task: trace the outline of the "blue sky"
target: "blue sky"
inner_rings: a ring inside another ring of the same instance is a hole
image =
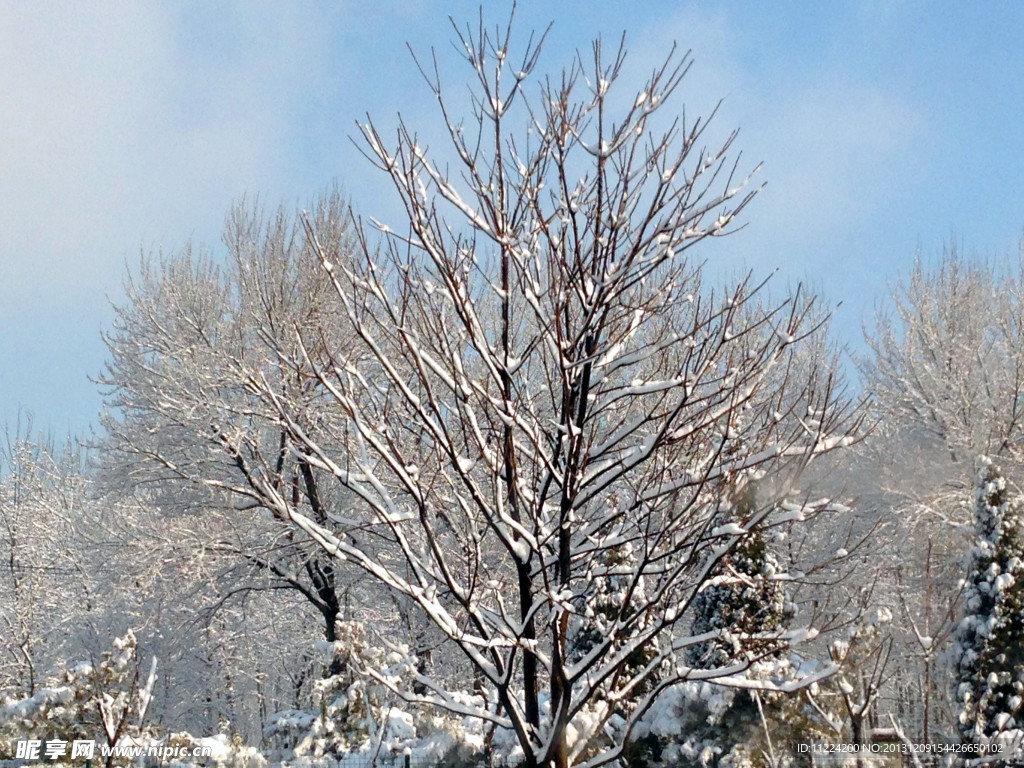
[[[33,412],[36,427],[56,435],[86,432],[102,404],[88,377],[101,371],[106,353],[99,334],[111,321],[108,299],[118,300],[126,264],[136,263],[140,250],[176,250],[189,240],[217,250],[225,213],[241,195],[296,207],[338,182],[362,212],[387,221],[397,213],[385,179],[368,167],[348,138],[368,112],[383,129],[394,126],[396,112],[428,132],[437,126],[437,116],[404,46],[440,51],[446,82],[459,89],[468,72],[451,57],[449,16],[476,23],[477,2],[57,2],[41,4],[0,0],[0,420],[12,425],[20,413]],[[746,211],[747,228],[707,253],[727,270],[779,271],[780,286],[806,280],[836,304],[838,332],[852,342],[893,278],[909,267],[917,250],[932,258],[952,236],[983,257],[1011,255],[1024,227],[1024,94],[1024,4],[935,2],[719,3],[530,0],[519,4],[517,27],[522,33],[555,22],[539,69],[555,73],[598,33],[614,41],[626,30],[631,57],[625,78],[638,81],[676,40],[696,61],[674,105],[697,115],[726,99],[713,127],[721,138],[736,126],[747,169],[762,160],[765,191]],[[503,23],[509,5],[489,2],[484,10],[491,23]]]

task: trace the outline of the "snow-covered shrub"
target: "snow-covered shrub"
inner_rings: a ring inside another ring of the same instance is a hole
[[[732,688],[708,681],[686,681],[672,687],[662,694],[634,731],[628,756],[630,766],[762,766],[766,755],[773,755],[772,733],[788,741],[808,724],[799,695]],[[710,670],[746,662],[749,666],[745,676],[770,688],[791,683],[798,675],[790,659],[779,657],[780,639],[790,616],[783,584],[772,577],[783,570],[762,535],[755,533],[744,536],[717,564],[707,585],[695,596],[690,634],[694,636],[719,631],[721,636],[690,646],[684,655],[689,667]],[[733,511],[733,517],[740,519],[753,507],[753,485],[749,485]],[[779,754],[789,751],[787,743]]]
[[[669,688],[646,714],[632,735],[628,764],[633,768],[666,768],[680,766],[730,768],[763,768],[768,765],[783,766],[792,764],[792,744],[812,740],[821,734],[811,715],[803,692],[786,693],[781,691],[736,689],[708,681],[688,681]],[[781,687],[806,674],[797,658],[754,662],[747,674],[748,678],[759,681],[767,687]]]
[[[956,699],[960,702],[959,728],[964,740],[976,744],[1003,743],[1017,758],[1016,762],[1003,764],[1024,765],[1024,578],[1024,528],[1021,517],[1022,503],[1020,497],[1012,495],[999,469],[986,457],[978,457],[974,511],[977,540],[970,555],[969,570],[964,591],[965,613],[957,628],[955,654],[957,681]]]
[[[399,686],[403,677],[412,671],[415,663],[405,645],[389,650],[371,643],[362,622],[339,620],[336,625],[336,642],[318,642],[317,650],[322,656],[325,669],[340,670],[314,684],[314,710],[285,710],[274,715],[264,733],[265,740],[297,757],[342,756],[351,752],[362,751],[373,745],[407,741],[417,735],[415,717],[400,705],[391,688]]]
[[[783,688],[822,671],[824,663],[793,656],[754,663],[745,676],[765,687],[761,690],[733,688],[711,681],[688,681],[668,688],[638,724],[631,737],[626,763],[631,768],[780,768],[803,765],[794,751],[794,744],[839,741],[834,723],[828,721],[815,696],[819,693],[817,684],[789,692],[771,688]]]
[[[112,650],[105,652],[98,662],[80,662],[67,668],[32,695],[24,698],[3,700],[0,704],[0,757],[11,757],[2,751],[12,748],[13,740],[26,739],[94,740],[111,745],[121,742],[147,740],[152,736],[144,726],[155,680],[155,662],[151,668],[148,678],[140,683],[140,667],[134,634],[130,630],[122,637],[114,640]]]
[[[266,768],[268,762],[257,749],[243,744],[240,737],[231,738],[222,733],[209,737],[198,738],[184,732],[169,734],[166,742],[169,746],[184,748],[193,752],[193,756],[175,759],[168,764],[168,768],[192,768],[196,766],[200,768]],[[194,756],[196,748],[205,748],[210,752],[209,756]]]

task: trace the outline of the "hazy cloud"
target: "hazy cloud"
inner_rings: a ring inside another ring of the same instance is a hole
[[[3,288],[0,322],[7,331],[0,343],[0,389],[5,401],[5,418],[10,419],[12,401],[41,412],[56,404],[53,427],[82,426],[74,415],[84,397],[99,406],[86,374],[97,372],[104,355],[98,332],[108,319],[105,294],[118,292],[125,259],[134,261],[139,246],[177,246],[192,236],[215,244],[229,203],[243,192],[295,188],[290,175],[301,169],[303,148],[295,140],[295,123],[319,73],[328,71],[329,36],[312,8],[266,3],[195,5],[120,2],[48,4],[44,13],[37,4],[0,3],[0,284]],[[66,368],[83,348],[90,349],[92,362],[71,379]]]

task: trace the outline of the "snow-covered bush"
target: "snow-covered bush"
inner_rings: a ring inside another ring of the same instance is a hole
[[[181,732],[170,734],[166,740],[167,746],[183,748],[193,752],[193,756],[175,759],[168,764],[167,768],[191,768],[196,766],[200,768],[266,768],[268,762],[257,749],[242,743],[240,737],[229,737],[222,733],[209,737],[197,738],[188,733]],[[208,756],[196,756],[194,751],[200,748],[210,751]]]
[[[95,662],[84,661],[70,666],[32,695],[24,698],[3,700],[0,704],[0,757],[14,757],[2,753],[18,739],[59,739],[69,742],[82,739],[113,745],[128,740],[147,740],[152,736],[145,726],[155,680],[155,660],[151,667],[148,678],[141,682],[135,635],[130,630],[122,637],[114,640],[112,649]]]
[[[980,745],[1000,742],[1018,758],[1012,765],[1024,765],[1024,627],[1024,529],[1021,517],[1022,502],[1019,496],[1012,495],[1000,470],[987,458],[978,458],[974,512],[977,540],[971,553],[967,581],[964,591],[965,612],[956,632],[957,699],[962,705],[959,720],[960,735],[968,742]]]
[[[795,680],[794,668],[787,659],[779,658],[780,640],[790,615],[783,584],[772,577],[783,570],[762,535],[754,532],[741,538],[713,569],[711,578],[695,597],[690,635],[721,632],[716,638],[692,645],[684,653],[688,666],[705,671],[745,663],[751,665],[745,677],[778,686]],[[659,698],[632,736],[631,765],[760,766],[762,754],[774,753],[767,719],[786,710],[791,721],[796,698],[779,692],[740,690],[706,681],[692,680],[675,685]],[[747,487],[733,515],[741,519],[753,506],[753,485]],[[737,525],[730,519],[722,524]]]
[[[316,682],[314,686],[314,710],[287,710],[275,714],[264,733],[265,740],[295,757],[341,756],[376,746],[409,740],[418,735],[413,715],[401,708],[391,688],[401,686],[402,680],[415,666],[405,645],[388,650],[370,642],[365,626],[360,622],[339,620],[336,624],[336,642],[322,641],[316,644],[325,668],[339,671]]]
[[[666,768],[680,766],[730,768],[759,768],[794,765],[792,745],[798,742],[809,742],[824,734],[803,691],[790,692],[731,688],[714,682],[693,680],[672,686],[658,700],[640,722],[632,735],[628,761],[630,768]],[[782,688],[813,671],[797,657],[754,662],[746,677],[770,687]]]

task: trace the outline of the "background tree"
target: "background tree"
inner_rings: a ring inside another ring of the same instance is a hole
[[[226,263],[188,248],[174,254],[145,257],[126,285],[126,298],[106,339],[112,353],[107,372],[100,378],[112,410],[102,417],[106,432],[98,447],[98,486],[106,504],[120,511],[109,524],[115,535],[135,542],[118,567],[132,578],[134,624],[144,648],[162,658],[161,723],[209,734],[225,722],[255,741],[276,710],[303,705],[317,676],[337,671],[321,669],[311,653],[311,633],[333,643],[338,619],[346,618],[346,607],[384,619],[366,588],[338,575],[345,570],[292,526],[284,526],[265,513],[258,494],[239,495],[228,489],[248,483],[243,459],[219,450],[223,436],[244,431],[258,436],[253,449],[274,471],[274,486],[321,523],[345,504],[333,488],[317,489],[308,467],[287,450],[286,435],[276,419],[267,419],[245,376],[261,376],[304,407],[315,421],[306,427],[328,445],[341,433],[330,410],[317,405],[323,394],[310,374],[283,367],[274,349],[297,345],[296,328],[310,328],[335,344],[342,329],[329,323],[333,293],[321,276],[317,258],[283,209],[269,215],[243,202],[232,212],[225,227]],[[319,200],[313,217],[330,247],[342,247],[347,236],[344,201],[336,190]]]
[[[874,333],[866,337],[872,352],[864,367],[868,386],[874,394],[886,429],[912,432],[922,446],[939,446],[966,478],[971,478],[973,457],[981,454],[1015,462],[1024,428],[1024,302],[1024,276],[1021,263],[987,264],[968,258],[953,246],[932,268],[919,256],[908,278],[894,286],[892,312],[884,309],[876,313]]]
[[[60,451],[47,441],[31,439],[31,422],[21,434],[9,435],[0,455],[0,633],[6,639],[0,655],[0,690],[15,695],[32,695],[45,678],[56,671],[54,665],[67,655],[87,653],[95,648],[89,637],[108,601],[101,586],[104,568],[95,534],[96,509],[92,502],[81,453],[70,442]]]
[[[204,523],[205,548],[234,562],[234,572],[245,586],[244,570],[270,578],[252,578],[241,592],[266,584],[296,590],[322,614],[324,634],[329,642],[341,607],[334,565],[294,540],[296,532],[259,524],[258,505],[249,505],[249,526],[239,524],[246,510],[232,508],[232,501],[222,490],[240,472],[237,463],[204,447],[214,423],[224,430],[249,429],[261,433],[260,450],[273,458],[277,486],[312,505],[314,517],[323,517],[322,501],[306,484],[301,463],[289,463],[280,429],[259,421],[238,371],[257,371],[264,377],[284,376],[279,388],[293,397],[314,403],[318,395],[308,376],[282,369],[277,359],[268,357],[261,336],[282,336],[278,343],[288,345],[295,327],[315,324],[329,295],[320,281],[310,276],[312,255],[302,249],[282,210],[268,221],[242,203],[230,218],[225,236],[231,260],[225,271],[207,256],[193,256],[189,250],[172,258],[144,259],[137,277],[126,284],[127,304],[119,309],[114,331],[107,338],[112,357],[107,374],[98,381],[110,389],[110,405],[118,409],[121,419],[106,418],[104,450],[109,488],[117,492],[142,487],[170,513],[190,508],[217,514],[228,510],[219,537]],[[340,195],[324,197],[318,213],[325,236],[332,243],[345,237]]]
[[[881,305],[867,339],[871,352],[861,364],[866,390],[872,393],[877,425],[871,437],[862,444],[861,457],[849,470],[856,479],[862,510],[873,509],[890,532],[879,540],[879,555],[899,564],[881,575],[885,593],[899,597],[889,608],[902,619],[892,623],[894,676],[882,695],[887,707],[919,741],[956,738],[959,703],[951,699],[953,669],[941,662],[949,648],[959,606],[963,556],[971,548],[973,529],[970,499],[975,456],[993,455],[1011,479],[1018,477],[1023,357],[1022,261],[982,262],[951,246],[934,264],[919,256],[908,276],[894,285],[891,302]]]

